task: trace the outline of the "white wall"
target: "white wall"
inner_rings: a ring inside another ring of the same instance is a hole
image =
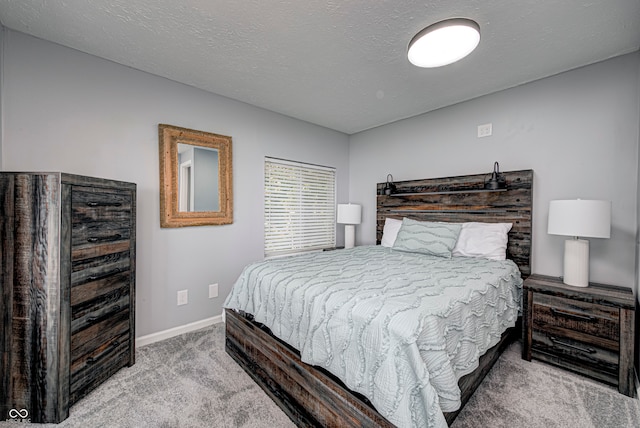
[[[546,234],[549,201],[555,199],[604,199],[612,201],[612,239],[591,239],[591,280],[634,287],[635,244],[638,219],[636,214],[639,130],[639,95],[640,53],[631,54],[548,78],[354,135],[350,139],[350,201],[363,204],[363,223],[358,227],[356,235],[360,244],[375,243],[375,183],[384,181],[389,172],[396,181],[491,172],[494,161],[499,161],[502,171],[534,169],[534,195],[532,272],[561,276],[564,237]],[[476,138],[477,124],[493,123],[493,136],[481,139]]]
[[[348,201],[348,136],[129,68],[10,30],[5,31],[2,98],[4,107],[3,170],[42,171],[60,171],[128,181],[137,183],[137,276],[136,333],[138,337],[221,314],[223,301],[244,265],[263,258],[263,168],[264,155],[337,167],[338,202]],[[234,224],[226,226],[161,229],[159,225],[159,164],[157,126],[162,123],[233,136]],[[176,291],[189,289],[189,305],[176,307]],[[219,299],[208,300],[207,284],[219,282]]]

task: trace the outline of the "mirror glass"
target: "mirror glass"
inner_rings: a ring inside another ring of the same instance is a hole
[[[220,211],[218,187],[219,183],[219,150],[195,146],[190,144],[177,143],[178,155],[178,170],[179,211],[187,212],[202,211]]]
[[[233,204],[232,182],[231,137],[167,125],[159,124],[160,159],[160,205],[161,227],[175,227],[228,224],[233,223],[232,202]]]

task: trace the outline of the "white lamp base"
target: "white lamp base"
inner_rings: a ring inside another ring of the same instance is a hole
[[[345,249],[353,248],[355,245],[355,225],[347,224],[345,226]]]
[[[568,285],[583,287],[587,287],[589,282],[589,240],[575,239],[568,239],[565,241],[564,262],[564,277],[563,282]]]

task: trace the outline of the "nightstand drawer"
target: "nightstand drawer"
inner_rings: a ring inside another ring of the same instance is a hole
[[[619,359],[618,352],[603,348],[590,343],[583,342],[570,337],[564,337],[544,332],[534,330],[532,340],[532,353],[537,358],[549,360],[549,362],[554,362],[574,370],[579,367],[582,373],[588,372],[592,376],[616,385],[619,367],[618,363]]]
[[[552,332],[557,335],[562,335],[564,330],[586,334],[585,341],[597,343],[598,339],[589,340],[590,336],[607,339],[617,344],[619,336],[619,309],[591,303],[578,301],[539,293],[533,293],[533,329]]]

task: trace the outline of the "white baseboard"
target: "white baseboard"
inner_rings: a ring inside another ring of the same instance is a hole
[[[213,317],[173,328],[148,335],[136,338],[136,348],[140,347],[186,333],[210,326],[219,323],[223,322],[223,315],[219,315]]]

